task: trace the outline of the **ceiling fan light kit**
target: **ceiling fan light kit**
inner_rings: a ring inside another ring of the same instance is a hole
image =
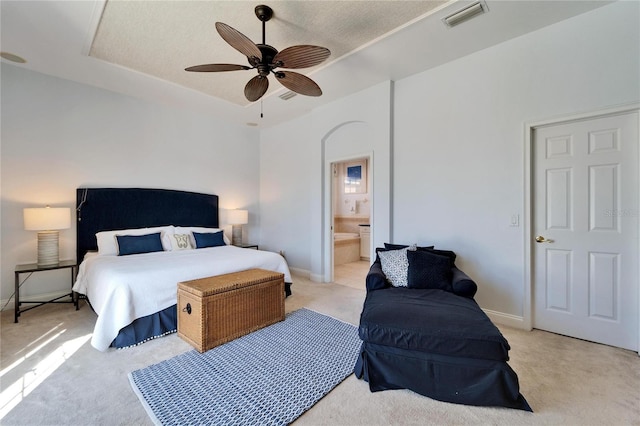
[[[314,81],[302,74],[292,71],[275,69],[280,68],[296,69],[312,67],[324,62],[330,55],[330,50],[323,47],[311,45],[295,45],[279,51],[272,46],[266,44],[266,24],[273,16],[273,11],[269,6],[259,5],[255,7],[255,15],[262,23],[262,44],[255,44],[246,36],[230,26],[221,22],[215,22],[216,29],[221,37],[232,47],[247,57],[250,66],[231,64],[207,64],[188,67],[185,71],[196,72],[220,72],[255,69],[259,74],[250,79],[244,90],[245,98],[251,102],[259,100],[267,92],[269,85],[268,75],[273,74],[280,83],[288,89],[296,93],[309,96],[322,96],[322,90]]]

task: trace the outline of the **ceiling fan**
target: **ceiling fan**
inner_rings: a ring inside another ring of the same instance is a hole
[[[207,64],[188,67],[185,71],[198,72],[218,72],[257,69],[258,74],[247,83],[244,90],[245,97],[251,102],[259,100],[266,92],[269,86],[268,74],[272,73],[282,85],[294,92],[309,96],[322,96],[322,90],[313,80],[297,72],[282,70],[277,68],[286,68],[295,69],[311,67],[319,64],[326,60],[330,55],[329,49],[323,47],[311,45],[297,45],[289,47],[279,52],[273,47],[265,43],[265,24],[273,17],[273,10],[267,5],[257,5],[255,9],[255,14],[262,23],[262,44],[254,44],[249,38],[230,26],[221,22],[215,22],[216,30],[227,43],[247,57],[250,66],[231,64]]]

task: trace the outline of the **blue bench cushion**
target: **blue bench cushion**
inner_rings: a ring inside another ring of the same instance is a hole
[[[434,289],[386,288],[367,293],[366,299],[360,321],[359,336],[365,342],[399,348],[446,355],[503,361],[508,361],[509,343],[472,298],[462,297],[446,291]]]

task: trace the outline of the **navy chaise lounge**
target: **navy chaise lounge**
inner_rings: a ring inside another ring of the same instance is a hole
[[[422,395],[441,401],[479,406],[498,406],[533,411],[520,393],[518,377],[508,364],[510,345],[473,298],[477,290],[477,284],[455,265],[454,252],[434,250],[430,247],[407,252],[408,262],[408,287],[394,287],[384,273],[379,255],[372,265],[366,279],[367,292],[360,321],[359,330],[362,346],[354,370],[356,377],[367,381],[372,392],[393,389],[409,389]],[[393,248],[406,247],[387,245]],[[450,260],[444,261],[443,256]]]

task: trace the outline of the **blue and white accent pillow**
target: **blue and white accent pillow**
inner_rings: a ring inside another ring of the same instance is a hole
[[[177,250],[187,250],[193,248],[190,241],[190,234],[173,234],[171,237],[172,250],[176,251]]]
[[[408,287],[408,266],[409,266],[407,254],[407,250],[411,249],[415,250],[415,246],[413,247],[409,247],[398,250],[380,251],[378,254],[380,258],[382,269],[384,274],[394,287]]]

